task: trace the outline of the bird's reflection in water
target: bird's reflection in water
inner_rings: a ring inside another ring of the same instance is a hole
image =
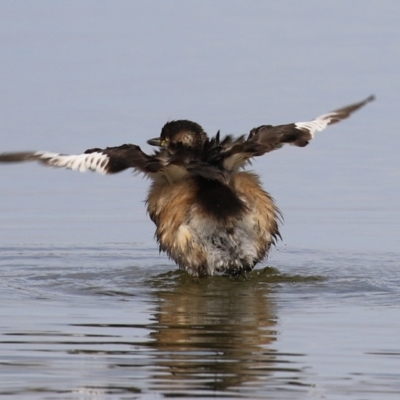
[[[157,350],[156,354],[158,367],[153,377],[158,389],[187,389],[195,387],[199,390],[221,390],[237,387],[266,377],[276,368],[276,356],[270,346],[276,339],[275,325],[276,317],[273,303],[270,296],[270,284],[269,277],[273,271],[270,267],[250,273],[245,277],[233,278],[222,276],[196,279],[185,273],[175,272],[161,275],[151,284],[158,298],[158,303],[154,316],[156,321],[151,334],[153,348]]]

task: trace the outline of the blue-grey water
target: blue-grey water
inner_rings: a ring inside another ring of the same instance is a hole
[[[400,46],[400,4],[397,0],[270,2],[228,0],[192,2],[70,0],[66,2],[34,1],[0,2],[0,151],[39,150],[76,154],[88,148],[134,143],[151,152],[145,140],[157,136],[166,120],[186,118],[200,122],[208,133],[241,134],[258,125],[303,121],[374,94],[378,99],[346,120],[322,132],[305,148],[285,147],[257,159],[252,165],[284,213],[283,240],[251,274],[241,278],[215,277],[198,279],[181,272],[158,250],[153,238],[154,228],[143,207],[149,182],[129,173],[106,177],[44,168],[34,164],[0,166],[0,397],[16,399],[94,399],[233,398],[382,400],[400,398],[400,166],[399,162]]]
[[[264,266],[241,278],[217,277],[198,279],[176,270],[153,249],[133,243],[104,243],[90,246],[80,245],[59,246],[55,245],[6,246],[0,248],[2,255],[0,365],[0,394],[24,398],[120,398],[207,397],[228,398],[335,398],[374,399],[396,398],[400,393],[400,343],[398,338],[400,301],[399,253],[338,253],[299,249],[273,255],[270,266]]]

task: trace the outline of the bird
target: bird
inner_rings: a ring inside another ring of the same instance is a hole
[[[226,274],[233,276],[250,272],[261,261],[266,258],[272,245],[282,239],[279,229],[282,222],[282,214],[269,193],[264,190],[256,173],[245,169],[253,159],[280,148],[286,144],[304,148],[314,137],[315,133],[323,130],[328,126],[347,118],[354,112],[376,98],[372,95],[364,100],[319,116],[307,122],[299,122],[280,125],[262,125],[252,129],[248,134],[237,137],[229,135],[222,138],[219,130],[214,137],[209,137],[200,124],[187,120],[171,120],[164,125],[159,136],[147,141],[149,145],[157,147],[153,154],[145,154],[137,144],[125,144],[114,147],[88,149],[83,154],[69,155],[45,151],[31,151],[0,153],[0,163],[36,161],[46,166],[69,169],[84,172],[89,170],[104,174],[115,174],[130,168],[152,180],[146,200],[147,211],[156,228],[155,235],[160,252],[165,252],[181,269],[194,276],[204,276]]]

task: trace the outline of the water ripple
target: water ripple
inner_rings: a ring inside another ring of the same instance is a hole
[[[367,386],[380,381],[388,383],[394,391],[400,392],[396,381],[398,374],[378,376],[365,371],[358,376],[354,369],[346,374],[353,386],[343,386],[340,379],[332,383],[323,378],[323,372],[315,374],[309,360],[313,350],[300,342],[310,343],[305,323],[290,327],[290,323],[300,317],[309,324],[324,318],[325,324],[313,326],[313,337],[315,347],[325,341],[327,327],[340,343],[340,333],[330,321],[338,312],[337,303],[342,303],[341,319],[345,318],[351,308],[366,304],[381,307],[387,312],[399,306],[399,257],[392,254],[338,254],[301,251],[285,252],[285,265],[276,261],[241,277],[222,276],[197,278],[178,270],[152,249],[127,243],[84,246],[18,246],[1,248],[1,272],[0,351],[0,395],[35,398],[51,398],[56,395],[65,398],[107,398],[111,396],[159,396],[176,397],[263,398],[266,390],[273,391],[275,398],[296,398],[319,392],[321,384],[327,391],[332,386],[343,393],[362,383],[354,377],[360,376]],[[386,348],[367,346],[359,357],[380,358],[386,363],[399,358],[400,348],[387,344]],[[344,362],[355,355],[343,353],[337,354]],[[352,337],[360,333],[354,325],[351,332]],[[323,362],[321,371],[328,366]]]

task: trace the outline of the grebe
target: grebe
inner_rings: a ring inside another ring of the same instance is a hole
[[[200,125],[187,119],[167,122],[162,129],[160,137],[148,140],[148,144],[159,147],[152,155],[145,154],[138,145],[128,144],[104,149],[96,148],[90,149],[79,155],[67,155],[45,151],[8,153],[0,153],[0,162],[38,161],[44,165],[82,171],[90,170],[104,174],[117,173],[130,168],[150,178],[152,182],[146,201],[149,216],[156,226],[155,234],[161,251],[165,252],[178,264],[179,268],[199,276],[227,273],[233,275],[249,271],[268,254],[271,245],[280,237],[279,226],[281,214],[270,195],[262,188],[257,174],[243,170],[253,157],[259,156],[288,144],[303,147],[307,145],[317,131],[321,131],[329,125],[349,117],[351,113],[373,100],[373,95],[364,100],[322,115],[308,122],[301,122],[275,126],[263,125],[252,129],[247,136],[221,138],[219,132],[210,139]]]

